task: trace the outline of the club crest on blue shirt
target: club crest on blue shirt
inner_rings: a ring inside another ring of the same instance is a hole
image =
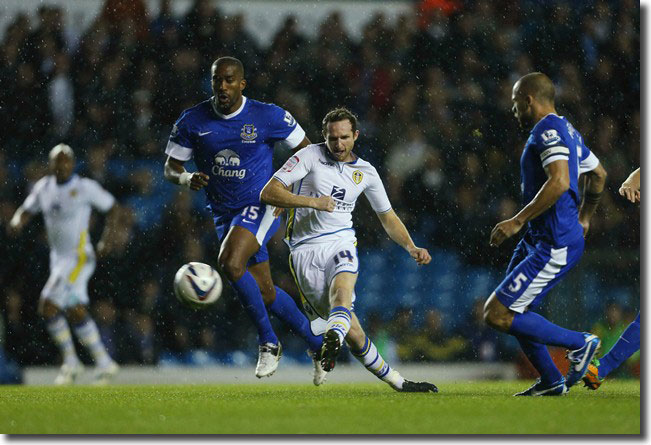
[[[254,141],[257,137],[258,136],[254,124],[245,124],[242,128],[241,134],[240,135],[242,139],[242,142],[254,142]]]

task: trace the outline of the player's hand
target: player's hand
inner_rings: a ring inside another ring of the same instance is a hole
[[[418,265],[425,265],[430,263],[431,257],[428,251],[424,248],[415,247],[409,250],[410,256],[416,261]]]
[[[514,217],[510,219],[506,220],[499,223],[494,227],[491,233],[490,240],[490,246],[495,247],[501,245],[503,241],[518,233],[521,229],[523,225],[518,221]]]
[[[335,208],[335,203],[334,199],[330,196],[323,195],[315,199],[315,203],[314,207],[315,209],[329,212],[333,212]]]
[[[285,210],[285,208],[277,207],[274,208],[273,214],[274,218],[278,218]]]
[[[190,172],[182,172],[179,181],[180,185],[188,187],[192,190],[197,191],[204,187],[208,185],[209,176],[204,173],[200,172],[188,173]]]
[[[619,194],[627,199],[633,203],[640,202],[640,190],[632,186],[628,182],[624,182],[621,186],[619,190]]]

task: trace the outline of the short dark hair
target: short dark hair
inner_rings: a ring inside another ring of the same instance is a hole
[[[349,110],[343,107],[339,107],[328,112],[323,119],[322,124],[322,131],[325,136],[326,132],[328,123],[336,122],[344,120],[349,120],[351,124],[353,133],[357,130],[357,117]]]
[[[242,78],[244,78],[244,67],[241,61],[238,58],[227,56],[217,58],[213,63],[212,66],[217,66],[223,64],[231,65],[236,67],[237,71],[241,74]]]

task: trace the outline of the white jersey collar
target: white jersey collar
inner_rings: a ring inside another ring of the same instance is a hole
[[[243,100],[241,105],[237,110],[232,113],[225,115],[219,112],[215,105],[214,100],[215,96],[212,96],[210,100],[212,107],[214,111],[220,118],[225,119],[230,119],[236,116],[241,113],[244,108],[247,101],[247,100],[246,96],[242,96]]]

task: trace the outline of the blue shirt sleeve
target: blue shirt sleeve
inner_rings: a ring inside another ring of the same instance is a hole
[[[273,104],[269,104],[268,119],[268,137],[271,142],[286,141],[290,147],[294,148],[305,138],[305,132],[289,112]]]
[[[190,122],[189,114],[186,110],[175,123],[172,129],[165,152],[168,155],[176,159],[183,161],[189,160],[192,156],[194,148],[194,140],[192,126]]]
[[[569,160],[570,151],[568,142],[566,132],[552,121],[540,123],[533,134],[534,140],[533,148],[539,156],[543,167],[557,160]]]

